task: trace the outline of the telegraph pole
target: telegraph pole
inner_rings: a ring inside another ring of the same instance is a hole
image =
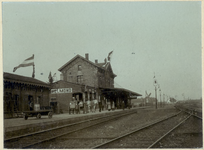
[[[154,80],[155,92],[155,100],[156,106],[155,106],[157,110],[157,85],[158,87],[157,81],[155,77],[155,73],[154,76]]]
[[[156,106],[156,110],[157,108],[157,89],[155,85],[155,96]]]
[[[161,96],[161,88],[159,89],[160,93],[160,107],[162,107],[162,103]]]
[[[165,94],[163,94],[163,98],[162,107],[164,107],[165,101]]]

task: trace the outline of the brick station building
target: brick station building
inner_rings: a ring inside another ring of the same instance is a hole
[[[113,72],[110,62],[98,63],[98,60],[95,60],[95,64],[89,60],[89,54],[85,54],[85,57],[77,55],[57,70],[61,71],[60,80],[56,82],[51,85],[51,96],[50,94],[51,103],[64,111],[64,112],[69,111],[69,104],[73,97],[78,98],[76,99],[85,102],[88,100],[92,100],[96,99],[106,105],[106,103],[110,101],[112,107],[112,103],[114,100],[116,108],[120,108],[122,101],[125,101],[126,106],[131,96],[142,96],[139,94],[126,89],[120,88],[114,88],[114,78],[117,76]]]

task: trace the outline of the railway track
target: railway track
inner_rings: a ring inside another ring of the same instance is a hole
[[[126,111],[128,112],[121,111],[123,112],[112,115],[100,117],[92,119],[90,119],[79,122],[66,125],[50,129],[32,133],[27,134],[10,138],[4,140],[4,147],[7,148],[28,148],[33,146],[34,145],[44,142],[49,141],[62,136],[87,128],[101,124],[108,121],[116,119],[132,114],[137,113],[137,110]]]
[[[191,117],[191,115],[187,115],[182,113],[183,112],[179,112],[178,114],[153,122],[150,124],[142,127],[130,132],[125,134],[121,136],[110,140],[104,143],[92,147],[92,149],[101,148],[99,149],[110,148],[151,148],[156,144],[162,139],[179,126],[184,122]]]
[[[81,131],[88,130],[87,133],[92,131],[90,128],[94,127],[95,128],[104,123],[112,120],[116,120],[122,117],[132,114],[136,113],[135,109],[134,111],[124,113],[124,112],[114,115],[109,116],[111,117],[101,117],[93,119],[83,121],[55,128],[48,130],[42,131],[35,133],[13,138],[4,140],[5,148],[38,148],[42,146],[49,148],[48,145],[55,139],[60,139],[53,142],[53,146],[56,144],[64,145],[64,148],[76,148],[77,143],[86,142],[91,142],[92,147],[86,146],[82,148],[90,148],[94,149],[101,148],[154,148],[158,146],[158,143],[171,133],[192,116],[201,119],[203,118],[197,117],[194,113],[187,111],[180,111],[180,112],[162,119],[155,120],[155,121],[138,128],[138,127],[134,130],[123,135],[117,136],[108,136],[84,137],[85,134]],[[79,136],[73,136],[75,132]],[[75,146],[71,147],[73,143]],[[80,133],[81,132],[81,136]]]
[[[203,147],[202,132],[202,119],[199,118],[195,116],[191,115],[191,117],[178,127],[167,135],[154,145],[152,148],[189,148],[187,149],[196,148],[201,148]]]
[[[194,116],[195,117],[200,118],[198,119],[202,119],[202,112],[201,112],[196,111],[196,109],[192,109],[184,108],[186,109],[183,108],[177,107],[175,108],[181,111],[185,112]]]
[[[97,148],[97,145],[99,145],[102,143],[106,143],[109,141],[111,141],[118,138],[119,134],[120,131],[118,130],[115,131],[119,133],[117,136],[116,134],[112,135],[111,134],[107,135],[106,133],[102,134],[99,132],[101,131],[103,132],[109,132],[105,126],[111,126],[107,124],[103,125],[100,125],[94,128],[88,128],[84,130],[79,132],[75,132],[64,136],[56,139],[57,140],[55,140],[51,142],[53,143],[49,142],[43,144],[37,145],[34,147],[31,148],[40,148],[38,147],[45,148],[58,148],[62,149],[67,148],[71,149],[78,148]],[[165,118],[161,119],[162,118],[155,120],[154,122],[150,121],[153,123],[156,123],[160,121],[166,120],[170,118],[174,117],[180,114],[181,112],[177,113],[173,113],[175,114],[167,116]],[[119,144],[116,144],[116,147],[109,147],[112,148],[118,148],[117,145]],[[119,122],[112,122],[112,124],[116,124]],[[91,132],[95,132],[95,134],[94,134]],[[104,148],[110,148],[108,147],[110,146],[106,147]],[[129,148],[125,146],[124,148]],[[126,133],[128,132],[126,131],[125,131]],[[137,129],[138,131],[138,126]],[[148,126],[147,124],[146,126]],[[113,127],[112,129],[114,129]],[[101,148],[100,146],[99,148]],[[134,119],[134,116],[133,117]]]
[[[119,137],[117,137],[108,141],[93,147],[92,148],[92,149],[101,148],[159,148],[160,142],[162,140],[166,137],[172,132],[176,129],[178,128],[188,120],[190,120],[190,118],[194,117],[199,119],[202,120],[202,117],[198,116],[196,111],[191,109],[190,110],[186,110],[180,109],[180,113],[183,112],[184,112],[189,115],[187,116],[183,119],[184,120],[176,119],[178,116],[173,117],[175,118],[170,117],[162,120],[157,121],[145,126],[130,132]],[[157,133],[157,134],[155,137],[154,134]],[[154,135],[152,136],[148,135],[150,134]],[[172,127],[169,126],[170,123]],[[131,140],[134,139],[136,140]],[[175,124],[176,122],[176,126]]]

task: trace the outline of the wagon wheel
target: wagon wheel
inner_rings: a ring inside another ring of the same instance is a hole
[[[48,114],[48,118],[51,119],[53,114],[51,113],[53,112],[49,112]]]
[[[41,114],[39,112],[36,117],[38,119],[42,118],[41,117]]]
[[[28,115],[27,114],[23,114],[23,117],[26,121],[28,119]]]

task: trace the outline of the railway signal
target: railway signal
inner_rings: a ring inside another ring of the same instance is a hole
[[[145,96],[144,100],[145,98],[145,103],[149,103],[149,98],[151,94],[151,93],[148,94],[146,90],[145,92]]]

